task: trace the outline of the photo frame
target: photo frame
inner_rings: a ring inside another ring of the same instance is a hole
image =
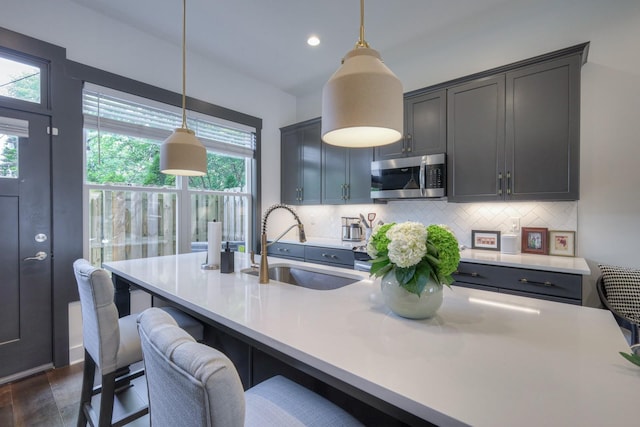
[[[500,249],[500,231],[476,230],[472,230],[472,249],[492,250],[499,251]]]
[[[575,231],[549,230],[549,255],[570,256],[575,256]]]
[[[548,233],[548,229],[546,228],[522,227],[521,248],[522,253],[542,254],[543,255],[548,253],[547,237]]]

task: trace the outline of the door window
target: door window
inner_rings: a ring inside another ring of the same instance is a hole
[[[19,138],[28,138],[28,121],[6,117],[0,117],[0,178],[11,178],[16,179],[19,175]]]
[[[5,57],[0,57],[0,96],[6,97],[34,103],[41,103],[41,89],[42,73],[40,67],[15,60]]]

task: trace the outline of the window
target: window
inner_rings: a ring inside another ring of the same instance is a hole
[[[186,178],[166,175],[159,172],[159,146],[181,122],[181,113],[179,109],[142,98],[87,84],[83,93],[85,149],[85,173],[86,219],[90,262],[96,265],[108,261],[174,254],[180,252],[207,250],[207,222],[215,219],[223,224],[223,241],[240,250],[250,241],[252,163],[255,146],[255,131],[251,128],[200,114],[188,112],[188,125],[207,149],[208,172],[207,176]]]
[[[21,62],[5,57],[0,57],[0,96],[2,96],[24,101],[35,103],[41,103],[41,71],[40,67]]]
[[[17,179],[19,176],[19,163],[18,159],[19,153],[19,138],[24,137],[28,137],[28,121],[5,117],[0,117],[0,178],[10,178]]]

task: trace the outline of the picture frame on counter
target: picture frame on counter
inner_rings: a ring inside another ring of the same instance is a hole
[[[569,256],[571,257],[575,256],[575,231],[549,230],[549,255]]]
[[[544,255],[548,253],[547,237],[548,233],[548,228],[526,227],[522,227],[521,246],[521,253],[541,254]]]
[[[480,230],[472,230],[472,249],[492,250],[499,251],[501,239],[500,238],[500,231]]]

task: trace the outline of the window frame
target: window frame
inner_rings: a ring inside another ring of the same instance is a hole
[[[176,187],[149,187],[129,185],[86,183],[86,130],[83,125],[83,233],[85,237],[83,241],[83,253],[90,254],[89,196],[92,189],[102,190],[140,192],[160,192],[176,194],[176,202],[178,207],[176,211],[176,243],[176,254],[191,252],[191,206],[190,199],[192,194],[202,194],[226,196],[232,195],[246,198],[249,214],[246,219],[246,244],[247,250],[255,250],[258,238],[256,236],[258,212],[260,211],[260,186],[259,171],[260,167],[259,154],[261,128],[262,120],[240,113],[200,101],[191,100],[199,109],[195,111],[188,110],[188,114],[211,117],[247,128],[252,128],[254,137],[253,157],[238,155],[245,158],[246,176],[246,185],[250,192],[229,192],[201,189],[188,189],[188,177],[176,177]],[[123,87],[117,87],[112,85],[106,87],[137,97],[150,98],[150,105],[159,104],[171,107],[177,106],[158,99],[151,98],[143,91],[137,91],[127,85]],[[208,152],[224,155],[234,155],[229,153],[220,152],[215,145],[205,140],[204,144]],[[210,115],[217,111],[227,112],[222,117]],[[99,82],[90,82],[85,80],[86,84],[101,86]],[[161,89],[154,88],[154,92],[167,92]],[[148,85],[138,84],[148,89]],[[104,71],[99,74],[109,74]],[[190,99],[186,98],[188,106]],[[243,121],[233,121],[239,118]]]

